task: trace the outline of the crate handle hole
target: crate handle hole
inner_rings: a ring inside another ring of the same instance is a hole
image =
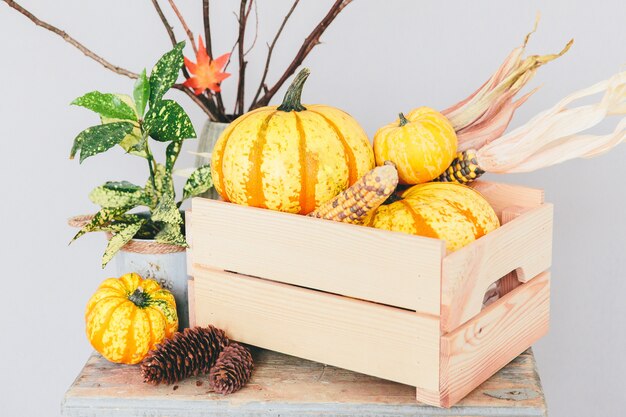
[[[483,308],[498,300],[506,294],[519,286],[524,279],[524,273],[522,268],[517,268],[491,284],[486,290],[483,301]]]

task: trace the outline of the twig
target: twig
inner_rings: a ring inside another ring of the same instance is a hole
[[[116,73],[132,79],[138,79],[139,74],[133,72],[113,64],[96,54],[81,43],[69,35],[64,31],[46,22],[41,20],[25,9],[13,0],[4,0],[7,4],[9,6],[30,19],[33,23],[50,31],[56,34],[62,38],[67,42],[79,50],[88,57],[99,63],[106,68]]]
[[[336,0],[325,17],[321,21],[306,38],[296,56],[276,83],[255,103],[253,102],[250,107],[251,110],[268,104],[271,99],[281,87],[284,83],[295,71],[299,67],[310,52],[316,45],[320,43],[319,39],[326,29],[338,15],[352,0]]]
[[[245,51],[244,56],[244,57],[253,49],[257,42],[258,38],[259,20],[257,3],[254,3],[255,19],[255,34],[252,43],[249,48]]]
[[[187,35],[191,43],[191,45],[195,54],[197,54],[197,47],[196,47],[193,34],[185,21],[183,16],[176,5],[174,1],[175,0],[168,0],[169,3],[171,7],[177,16]]]
[[[236,96],[236,103],[234,113],[236,115],[243,113],[244,105],[245,75],[245,71],[247,64],[244,57],[245,53],[245,33],[248,19],[254,0],[245,0],[241,0],[240,4],[239,21],[239,34],[237,42],[239,69],[239,74],[237,91]]]
[[[203,19],[204,29],[206,48],[208,54],[213,60],[212,40],[210,22],[210,4],[209,0],[203,0]],[[221,120],[219,121],[226,121],[225,114],[225,110],[221,94],[221,91],[214,94],[217,105],[217,115]]]
[[[287,22],[291,16],[298,4],[300,0],[295,0],[289,11],[283,20],[272,42],[268,47],[268,52],[265,65],[264,71],[256,93],[253,99],[252,104],[256,103],[263,89],[267,90],[265,83],[266,78],[268,73],[271,59],[274,48]]]
[[[211,109],[211,105],[210,102],[206,103],[201,99],[201,96],[196,95],[193,91],[181,84],[175,84],[171,87],[183,92],[203,110],[210,120],[214,121],[218,121],[215,109]]]
[[[169,23],[160,6],[158,2],[158,0],[152,0],[152,2],[156,11],[160,18],[167,32],[171,42],[174,47],[177,43],[175,35],[173,31],[173,28]]]

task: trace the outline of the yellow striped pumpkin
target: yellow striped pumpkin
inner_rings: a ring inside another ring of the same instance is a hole
[[[119,278],[111,278],[104,280],[87,304],[85,315],[87,336],[92,346],[108,360],[116,363],[135,364],[141,361],[149,351],[164,339],[173,335],[178,330],[178,321],[174,297],[169,291],[162,289],[156,281],[143,278],[135,273],[128,273]]]
[[[301,92],[309,71],[305,69],[298,74],[289,88],[281,106],[267,106],[252,111],[239,117],[223,132],[216,144],[212,154],[211,169],[216,190],[224,200],[239,204],[293,213],[307,214],[346,189],[374,167],[373,151],[366,134],[354,118],[339,109],[324,105],[302,105],[300,101]]]
[[[404,192],[399,200],[387,205],[380,206],[364,223],[370,226],[382,229],[401,232],[444,240],[448,250],[455,251],[499,227],[499,219],[491,206],[478,192],[466,186],[454,183],[428,183],[413,186]]]
[[[374,151],[377,165],[383,165],[385,161],[391,161],[396,165],[401,184],[419,184],[433,180],[446,170],[457,153],[457,137],[453,127],[445,116],[433,109],[426,107],[421,107],[411,111],[405,116],[401,113],[396,121],[381,128],[374,134]]]

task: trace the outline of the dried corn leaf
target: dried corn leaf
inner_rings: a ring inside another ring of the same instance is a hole
[[[501,173],[528,172],[580,157],[593,157],[606,152],[626,139],[626,117],[620,120],[612,133],[604,135],[583,134],[589,129],[597,125],[609,116],[626,115],[626,72],[621,72],[606,80],[567,96],[553,107],[537,115],[527,123],[478,150],[477,155],[479,165],[488,172]],[[603,98],[597,103],[575,106],[571,103],[603,92]]]

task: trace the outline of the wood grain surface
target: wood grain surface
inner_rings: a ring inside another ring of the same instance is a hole
[[[256,365],[251,382],[240,392],[225,397],[211,393],[206,377],[193,377],[174,385],[153,386],[143,383],[138,366],[118,365],[110,363],[94,352],[67,393],[62,404],[62,415],[70,417],[117,417],[140,416],[146,417],[271,416],[291,417],[296,416],[414,416],[456,416],[526,417],[546,416],[546,405],[532,352],[527,350],[451,409],[441,409],[423,405],[415,402],[415,388],[261,349],[252,349]]]

